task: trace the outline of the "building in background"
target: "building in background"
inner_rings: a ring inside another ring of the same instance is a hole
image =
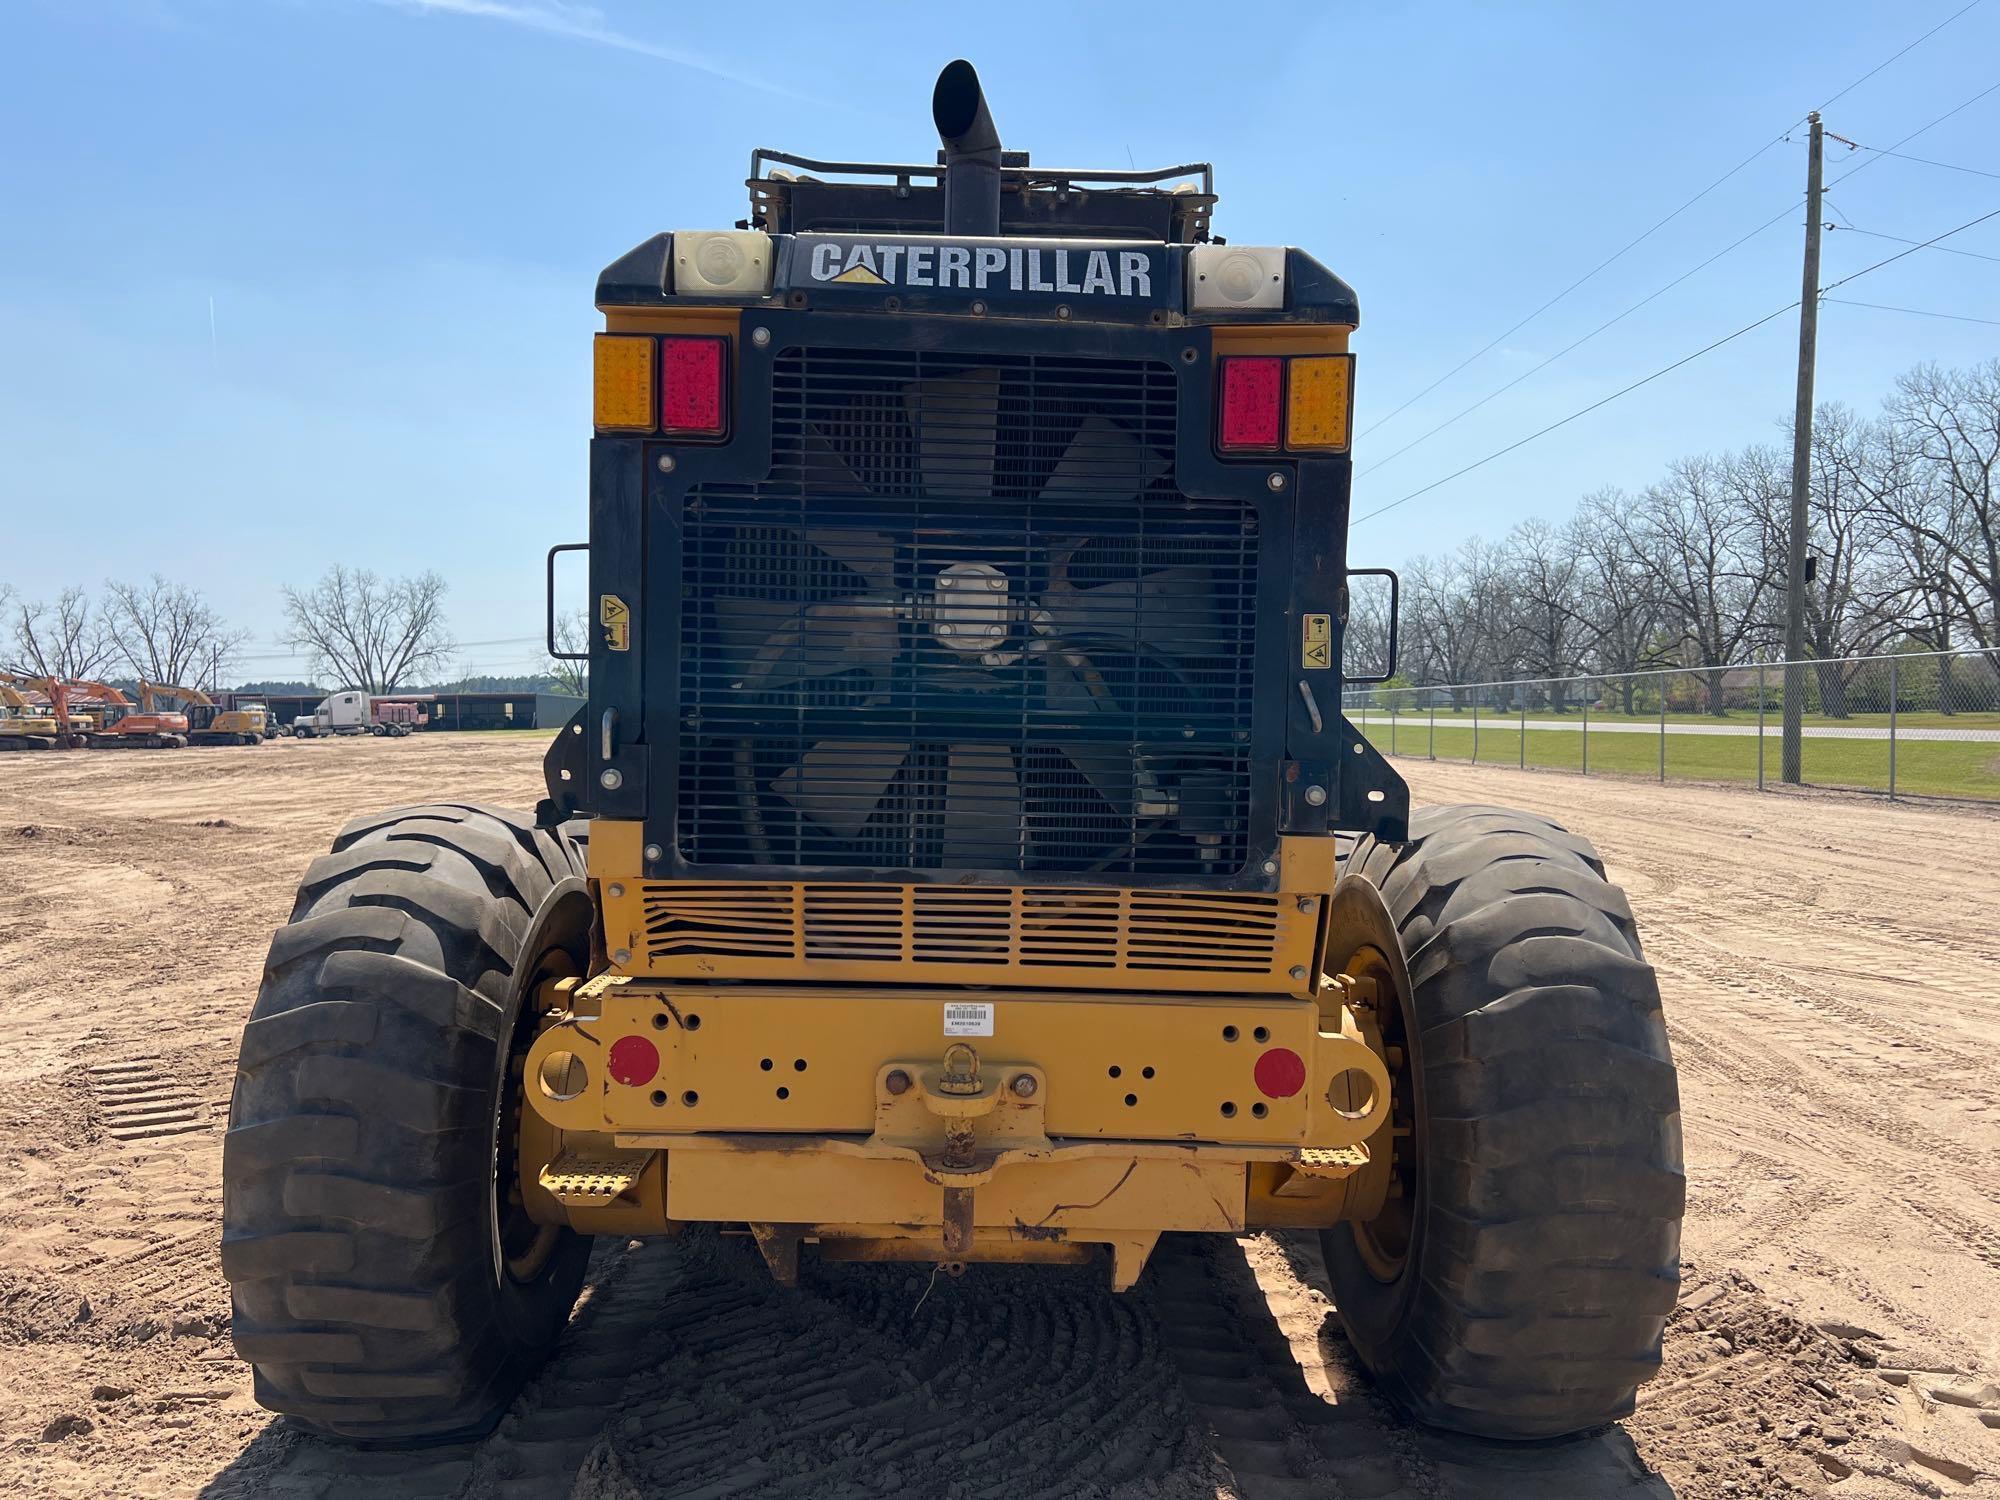
[[[422,732],[520,729],[557,730],[584,704],[584,698],[557,693],[525,690],[426,694],[429,722]],[[327,693],[215,693],[217,703],[229,708],[238,702],[264,702],[278,723],[289,725],[297,716],[312,713]]]

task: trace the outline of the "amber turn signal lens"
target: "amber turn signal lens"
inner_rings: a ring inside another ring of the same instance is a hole
[[[652,337],[599,334],[594,341],[594,425],[601,430],[651,430],[655,426],[653,405],[655,348]]]
[[[1343,450],[1348,447],[1353,388],[1351,355],[1293,357],[1287,361],[1288,391],[1285,446],[1292,450]]]

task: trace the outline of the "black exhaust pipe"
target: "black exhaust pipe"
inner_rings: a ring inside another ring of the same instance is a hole
[[[940,74],[933,93],[933,117],[944,147],[945,234],[988,237],[999,234],[1002,148],[975,69],[968,61],[961,59],[949,63]]]

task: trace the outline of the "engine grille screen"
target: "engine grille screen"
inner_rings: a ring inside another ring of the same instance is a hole
[[[787,350],[774,362],[773,473],[765,484],[696,486],[683,501],[678,840],[690,863],[1223,876],[1247,859],[1257,551],[1256,511],[1244,502],[1191,501],[1172,488],[1176,380],[1166,364],[1040,356],[950,356],[912,351]]]

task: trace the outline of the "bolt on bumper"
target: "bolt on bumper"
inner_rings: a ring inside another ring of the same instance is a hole
[[[1125,996],[1038,991],[973,991],[986,1035],[945,1040],[946,1017],[966,1015],[967,990],[855,991],[822,987],[708,988],[606,975],[567,990],[527,1057],[525,1104],[559,1141],[530,1198],[581,1228],[663,1229],[668,1221],[749,1222],[782,1276],[805,1238],[848,1258],[1071,1259],[1076,1245],[1111,1245],[1117,1281],[1136,1275],[1153,1237],[1165,1230],[1239,1231],[1253,1223],[1329,1223],[1378,1198],[1370,1140],[1389,1120],[1389,1077],[1368,1037],[1366,1007],[1277,997]],[[658,1180],[660,1203],[648,1203],[647,1181]]]

